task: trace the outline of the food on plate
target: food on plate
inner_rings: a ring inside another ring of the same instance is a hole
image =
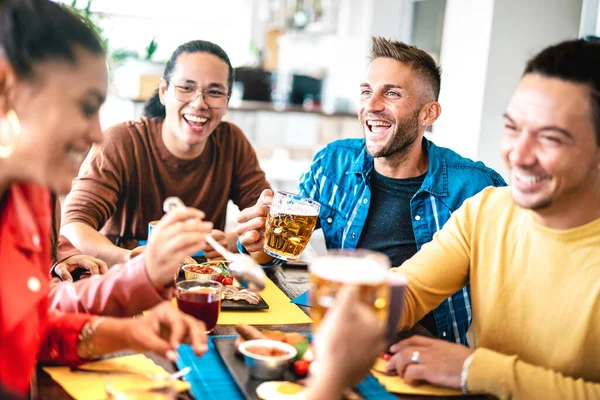
[[[246,289],[241,289],[237,287],[232,285],[228,285],[223,287],[223,299],[226,300],[240,301],[244,300],[250,304],[255,305],[259,303],[262,297],[257,293],[250,291]]]
[[[236,339],[235,344],[236,352],[239,348],[239,345],[246,340],[265,339],[269,339],[278,341],[292,345],[298,351],[297,359],[304,359],[310,362],[313,360],[312,350],[310,349],[309,338],[299,333],[293,332],[269,331],[262,331],[252,326],[245,324],[237,324],[236,329],[240,336]]]
[[[225,286],[228,286],[233,285],[233,278],[230,276],[219,275],[215,280],[221,283]]]
[[[268,357],[278,357],[283,356],[289,354],[289,352],[279,348],[273,347],[252,346],[248,346],[245,351],[256,355]]]
[[[210,266],[208,265],[188,265],[187,267],[188,271],[200,274],[214,274],[218,272]]]
[[[259,398],[263,400],[305,400],[304,387],[296,383],[285,381],[268,381],[260,384],[256,389],[256,393]]]

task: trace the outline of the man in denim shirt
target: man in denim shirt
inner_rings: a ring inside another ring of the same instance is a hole
[[[441,108],[437,101],[440,88],[440,71],[435,62],[426,52],[403,43],[373,37],[372,58],[365,82],[360,85],[361,100],[358,115],[366,138],[339,140],[332,143],[316,154],[310,168],[300,179],[300,194],[317,200],[321,205],[318,226],[322,228],[328,248],[366,248],[387,254],[395,265],[400,265],[428,242],[465,200],[488,186],[504,186],[505,182],[498,174],[481,163],[466,159],[448,149],[438,147],[424,137],[424,131],[440,116]],[[469,288],[465,287],[453,295],[419,322],[434,335],[452,342],[467,344],[466,336],[471,320]],[[258,231],[264,224],[268,209],[263,204],[269,204],[272,193],[266,190],[256,206],[241,212],[237,231],[241,244],[261,262],[268,262],[269,258],[260,251],[264,242]]]

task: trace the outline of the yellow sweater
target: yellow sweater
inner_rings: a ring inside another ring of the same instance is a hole
[[[509,188],[489,188],[465,202],[462,208],[457,210],[441,231],[412,258],[396,270],[409,277],[406,311],[401,326],[408,329],[442,301],[467,283],[471,284],[473,328],[476,350],[468,375],[469,392],[487,392],[502,398],[531,399],[600,399],[600,219],[570,230],[552,230],[535,223],[531,212],[518,207],[512,201]]]

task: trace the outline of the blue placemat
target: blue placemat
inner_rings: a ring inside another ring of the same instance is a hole
[[[200,358],[196,357],[192,349],[189,345],[181,345],[178,351],[179,357],[176,363],[179,369],[189,366],[193,369],[184,379],[191,383],[191,392],[196,399],[211,400],[219,400],[223,399],[238,400],[244,400],[244,397],[220,356],[214,346],[212,337],[209,337],[207,353]],[[221,336],[224,337],[236,337],[234,336]]]
[[[178,351],[179,357],[176,363],[179,369],[189,366],[193,369],[184,379],[191,383],[191,392],[196,399],[209,400],[218,400],[222,399],[237,400],[244,400],[244,397],[217,351],[213,342],[213,337],[209,337],[207,354],[200,358],[196,357],[189,345],[181,345]],[[362,383],[358,385],[358,390],[367,400],[376,399],[388,400],[397,399],[397,397],[389,393],[373,376],[369,375]],[[219,337],[236,337],[234,336],[216,336]]]
[[[307,291],[292,300],[291,301],[292,303],[303,306],[310,306],[309,296],[309,292],[311,291]]]

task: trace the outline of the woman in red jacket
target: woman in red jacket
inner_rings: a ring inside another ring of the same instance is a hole
[[[99,318],[93,315],[62,313],[48,310],[51,214],[49,190],[59,193],[67,192],[90,146],[102,140],[98,111],[105,98],[108,80],[104,50],[97,36],[77,17],[59,5],[48,0],[0,0],[0,365],[0,387],[3,391],[25,396],[37,359],[69,364],[126,348],[141,351],[155,351],[172,359],[176,357],[176,348],[183,338],[190,338],[197,355],[206,351],[206,336],[201,322],[182,314],[164,301],[146,316],[136,319]],[[208,229],[200,211],[188,209],[164,217],[161,242],[175,254],[189,251],[193,253],[204,246],[204,232]],[[166,262],[155,254],[147,254],[147,262]]]

